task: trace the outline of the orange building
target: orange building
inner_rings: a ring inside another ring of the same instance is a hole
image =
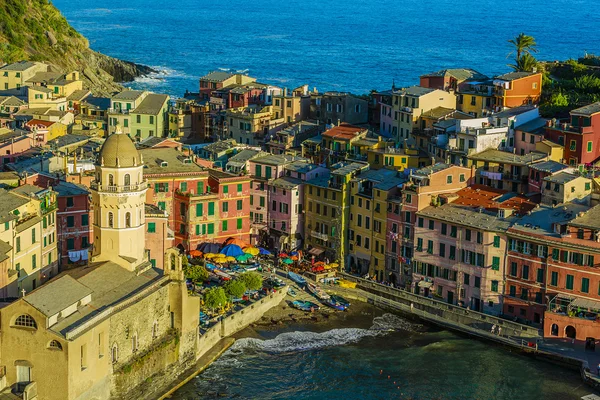
[[[493,83],[496,88],[495,94],[496,100],[496,105],[502,109],[508,107],[508,108],[517,107],[526,104],[537,104],[541,95],[542,85],[542,74],[535,72],[513,72],[498,76],[493,79]]]

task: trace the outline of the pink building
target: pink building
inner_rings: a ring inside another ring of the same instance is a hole
[[[548,160],[529,165],[528,189],[528,193],[542,193],[542,185],[544,182],[544,178],[551,176],[564,170],[570,168],[566,165],[552,160]]]
[[[268,230],[269,234],[268,239],[268,247],[273,249],[284,250],[293,250],[301,247],[304,236],[304,225],[303,206],[304,186],[302,180],[285,176],[273,180],[268,183]]]
[[[173,246],[174,238],[173,231],[168,226],[168,217],[167,213],[156,206],[151,204],[145,204],[145,214],[146,230],[145,237],[146,249],[150,252],[149,257],[151,262],[154,267],[163,268],[165,264],[164,259],[164,255],[167,249]]]
[[[273,207],[269,203],[269,189],[268,185],[269,181],[284,176],[284,169],[285,165],[295,161],[296,157],[281,155],[273,155],[269,154],[264,156],[252,159],[248,162],[247,169],[252,179],[250,193],[250,220],[252,224],[251,233],[251,244],[268,246],[269,228],[271,225],[268,220],[268,210]]]
[[[525,155],[536,150],[536,143],[544,140],[545,127],[547,123],[546,119],[540,117],[519,126],[515,128],[514,142],[515,146],[515,153],[519,155]]]
[[[13,135],[6,135],[0,143],[0,163],[3,167],[7,164],[15,161],[17,156],[28,150],[34,146],[34,140],[30,137],[26,135],[17,134]]]

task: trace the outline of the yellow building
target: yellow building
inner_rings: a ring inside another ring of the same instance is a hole
[[[350,208],[349,195],[350,181],[359,174],[369,169],[369,164],[357,162],[341,162],[332,166],[330,175],[324,175],[306,182],[305,195],[305,244],[308,249],[308,253],[315,256],[327,257],[331,261],[339,261],[343,270],[348,252],[347,233],[349,223],[349,212]]]
[[[274,95],[272,101],[275,118],[283,118],[286,124],[291,124],[302,120],[304,116],[302,112],[302,97],[298,96],[293,92],[292,95],[286,94]]]
[[[44,72],[48,70],[48,65],[39,62],[23,61],[22,61],[6,65],[0,68],[0,90],[20,89],[27,85],[26,81],[33,77],[37,72]]]
[[[454,109],[456,105],[456,97],[453,93],[437,89],[433,89],[417,86],[414,86],[403,89],[392,91],[392,105],[391,116],[393,117],[392,130],[392,134],[396,141],[401,141],[412,138],[412,132],[416,129],[424,130],[426,121],[420,118],[423,113],[439,107]]]
[[[496,93],[497,91],[491,80],[483,82],[476,82],[463,85],[458,91],[456,108],[461,111],[477,118],[484,116],[489,112],[495,111],[497,106],[496,101]]]
[[[55,110],[63,111],[67,110],[67,101],[66,97],[62,96],[55,96],[50,88],[42,86],[37,86],[33,87],[28,87],[28,102],[30,107],[35,108],[49,107],[50,109]]]
[[[50,190],[31,185],[23,185],[8,192],[4,191],[0,192],[0,249],[0,260],[10,260],[8,269],[2,271],[0,278],[0,290],[3,298],[15,298],[23,295],[23,290],[28,293],[58,273],[58,260],[56,240],[56,194]]]
[[[136,139],[136,141],[141,141],[150,137],[164,137],[168,130],[168,122],[169,96],[164,94],[156,94],[145,91],[131,90],[125,90],[120,93],[112,97],[110,109],[108,111],[108,134],[113,134],[116,130],[117,126],[126,134]]]
[[[382,169],[383,170],[371,170],[363,173],[352,179],[350,186],[350,207],[349,228],[348,267],[352,270],[362,275],[367,273],[371,276],[376,275],[379,279],[383,280],[385,265],[388,229],[387,228],[387,203],[389,198],[400,194],[401,186],[406,180],[405,176],[394,171]]]
[[[169,110],[168,115],[169,126],[168,127],[168,137],[178,140],[184,140],[190,138],[191,134],[192,121],[191,106],[194,101],[182,99],[178,99],[175,103]]]
[[[276,116],[273,106],[260,107],[252,105],[252,106],[227,109],[225,116],[228,127],[227,137],[234,139],[239,143],[251,145],[259,145],[263,143],[266,137],[284,127],[285,121],[282,116]]]
[[[548,140],[542,140],[535,143],[535,150],[538,152],[544,153],[548,155],[550,160],[558,162],[563,162],[564,158],[564,147],[556,143],[552,142]]]
[[[381,149],[373,149],[368,151],[367,156],[367,160],[372,169],[379,169],[384,168],[398,171],[402,171],[407,168],[420,168],[431,165],[431,159],[426,152],[411,147],[409,148],[403,148],[388,147]]]

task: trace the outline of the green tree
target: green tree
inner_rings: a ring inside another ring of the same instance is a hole
[[[263,279],[261,275],[257,272],[253,271],[249,271],[241,274],[238,278],[238,280],[242,281],[247,289],[252,290],[258,290],[262,288],[263,283]]]
[[[184,273],[186,278],[191,280],[194,284],[198,284],[208,280],[209,275],[207,270],[203,266],[199,265],[190,265],[185,266]]]
[[[508,65],[516,71],[525,72],[532,72],[536,68],[538,63],[536,59],[530,53],[525,53],[519,58],[515,59],[515,64],[510,64]]]
[[[227,282],[224,286],[225,293],[231,297],[237,299],[242,298],[246,290],[246,285],[242,280],[238,279],[234,279]]]
[[[537,48],[537,44],[532,36],[526,35],[525,33],[521,33],[516,37],[507,41],[514,46],[516,54],[516,60],[521,60],[522,55],[534,53],[538,52]],[[509,56],[513,54],[512,51]]]
[[[211,309],[215,309],[224,307],[228,302],[227,295],[222,287],[214,287],[207,290],[204,295],[204,301],[206,306]]]
[[[600,78],[590,75],[584,75],[574,79],[575,88],[583,92],[592,93],[596,93],[600,92]]]

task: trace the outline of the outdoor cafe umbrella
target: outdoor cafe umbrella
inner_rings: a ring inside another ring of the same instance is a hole
[[[328,265],[328,267],[334,269],[339,267],[339,264],[337,263],[332,263]]]
[[[194,250],[190,251],[190,256],[195,257],[201,257],[203,253],[201,251],[197,250]]]
[[[198,250],[199,250],[205,253],[218,253],[221,247],[218,243],[214,243],[207,242],[203,243],[198,246]]]
[[[297,251],[293,251],[288,254],[291,256],[298,256],[298,252]]]
[[[230,244],[228,245],[227,245],[221,249],[220,253],[226,256],[229,256],[236,257],[240,255],[244,254],[240,246],[234,244]]]
[[[278,257],[281,258],[285,258],[289,256],[285,253],[280,253]]]
[[[227,256],[220,254],[218,255],[212,259],[213,262],[222,264],[227,262]]]
[[[243,249],[243,252],[250,255],[255,256],[259,254],[260,252],[260,250],[258,248],[249,246]]]
[[[293,263],[293,260],[290,258],[285,258],[281,261],[285,264],[289,264],[288,265]]]
[[[245,262],[246,261],[251,258],[252,258],[252,255],[245,253],[245,254],[237,256],[236,259],[239,261]]]
[[[227,262],[235,262],[236,260],[236,258],[232,256],[227,256],[226,258]]]
[[[212,253],[206,253],[203,255],[205,259],[210,259],[214,258],[218,256],[218,254]]]
[[[225,246],[232,244],[239,246],[241,248],[248,246],[249,245],[240,239],[231,237],[226,240],[225,241],[223,244]]]
[[[262,255],[271,255],[271,252],[261,247],[259,247],[259,254]]]

